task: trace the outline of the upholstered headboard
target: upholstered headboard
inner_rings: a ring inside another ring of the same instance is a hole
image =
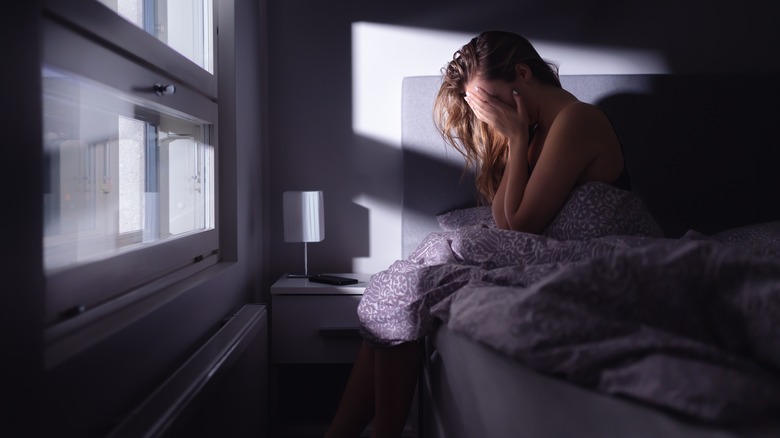
[[[600,106],[611,119],[623,146],[633,190],[644,200],[650,211],[668,236],[675,238],[691,228],[707,234],[742,225],[780,219],[780,104],[780,75],[578,75],[561,77],[563,86],[581,100]],[[429,232],[439,229],[434,216],[450,210],[475,205],[476,197],[473,174],[464,174],[462,156],[446,145],[434,126],[432,116],[433,102],[440,83],[439,76],[405,77],[402,94],[402,142],[404,162],[403,255],[408,255]]]

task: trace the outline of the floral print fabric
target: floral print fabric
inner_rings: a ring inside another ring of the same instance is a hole
[[[483,223],[430,234],[408,258],[371,277],[358,309],[363,337],[377,346],[388,346],[418,339],[442,323],[530,367],[603,392],[625,396],[705,421],[732,422],[746,421],[780,408],[780,324],[780,249],[770,245],[744,245],[745,235],[753,242],[778,241],[755,234],[772,233],[777,227],[766,226],[746,232],[708,237],[692,231],[679,239],[658,238],[651,218],[639,207],[633,228],[595,221],[612,230],[629,230],[625,234],[609,235],[590,224],[577,224],[577,217],[592,218],[594,214],[610,217],[612,208],[628,209],[607,191],[599,187],[592,198],[572,196],[560,214],[567,216],[555,225],[567,239],[502,230]]]

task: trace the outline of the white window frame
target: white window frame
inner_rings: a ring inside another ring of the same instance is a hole
[[[44,65],[63,70],[104,84],[121,92],[200,119],[210,124],[210,143],[215,149],[215,181],[219,185],[218,164],[219,157],[218,136],[217,62],[214,63],[214,74],[209,73],[153,36],[129,22],[95,0],[44,0],[44,17],[42,28]],[[216,264],[219,260],[219,188],[215,185],[213,194],[215,198],[214,228],[180,237],[176,237],[141,249],[123,252],[105,259],[49,273],[46,279],[46,296],[45,323],[48,328],[47,339],[51,342],[92,318],[79,318],[81,322],[73,323],[75,317],[96,309],[104,309],[95,315],[140,299],[164,287]],[[177,90],[174,95],[158,96],[153,93],[155,83],[174,84]],[[216,61],[217,9],[215,1],[213,27]],[[97,61],[85,66],[84,57]]]

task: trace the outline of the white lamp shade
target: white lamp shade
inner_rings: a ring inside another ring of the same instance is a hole
[[[284,233],[285,242],[318,242],[324,240],[324,212],[323,191],[285,191],[283,195]]]

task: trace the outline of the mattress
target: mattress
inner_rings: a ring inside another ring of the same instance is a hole
[[[424,382],[426,395],[424,399],[423,436],[445,438],[498,437],[554,438],[567,437],[590,438],[619,437],[646,438],[757,438],[780,437],[780,423],[758,425],[742,430],[718,429],[685,421],[654,408],[627,400],[590,391],[529,369],[497,352],[441,325],[428,340]]]

